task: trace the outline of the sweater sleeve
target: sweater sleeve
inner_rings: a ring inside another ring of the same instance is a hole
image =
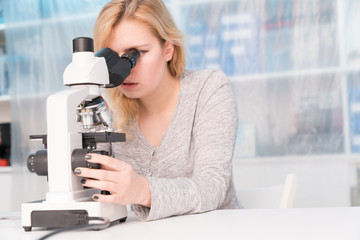
[[[192,149],[191,154],[194,159],[193,174],[191,178],[178,178],[172,179],[164,178],[148,177],[150,185],[151,197],[151,208],[144,207],[139,205],[134,205],[133,209],[135,213],[140,220],[146,221],[169,217],[169,216],[203,212],[213,210],[221,207],[230,189],[232,169],[232,161],[237,129],[237,112],[231,85],[224,73],[220,71],[214,71],[207,80],[203,86],[198,96],[192,134]]]

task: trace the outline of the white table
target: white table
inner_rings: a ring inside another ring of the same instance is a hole
[[[233,239],[255,240],[258,239],[295,240],[299,239],[304,240],[320,240],[324,239],[329,240],[360,240],[360,207],[348,207],[344,208],[312,208],[278,209],[224,210],[220,210],[199,214],[175,217],[149,222],[141,222],[136,219],[131,211],[125,223],[115,225],[101,231],[77,231],[61,233],[53,236],[48,239],[53,240],[60,239],[73,240],[90,240],[123,239],[132,240],[140,239],[145,240],[154,239],[158,240],[197,239],[217,240],[224,239],[228,240]],[[8,217],[11,219],[5,220],[0,220],[0,240],[11,240],[30,240],[37,239],[49,232],[47,231],[34,230],[31,232],[25,232],[21,226],[20,217],[20,213],[0,213],[0,218]]]

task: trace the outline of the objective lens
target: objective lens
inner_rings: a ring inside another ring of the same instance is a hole
[[[84,129],[92,129],[94,124],[93,118],[93,114],[94,114],[92,110],[90,109],[85,109],[81,111],[81,116],[82,122]]]
[[[112,125],[112,119],[103,102],[97,107],[96,112],[96,114],[101,120],[104,126],[109,127]]]
[[[81,120],[84,129],[88,129],[89,130],[94,129],[94,127],[102,123],[106,128],[107,126],[107,131],[113,131],[112,124],[112,119],[104,103],[104,99],[100,96],[98,97],[97,97],[91,101],[84,102],[83,104],[79,105],[78,112],[78,121]]]

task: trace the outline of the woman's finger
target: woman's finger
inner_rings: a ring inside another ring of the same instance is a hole
[[[103,165],[102,164],[101,169],[106,170],[112,171],[116,171],[117,170],[113,168],[108,166]]]
[[[82,168],[76,168],[74,172],[74,174],[80,177],[87,178],[97,179],[100,180],[107,181],[115,183],[117,182],[116,180],[118,179],[117,174],[116,172],[102,169],[98,169]]]
[[[104,169],[113,170],[120,170],[124,168],[128,164],[120,160],[104,155],[92,153],[90,153],[85,156],[85,158],[86,160],[92,163],[97,163],[101,164]]]
[[[118,200],[118,199],[117,195],[113,194],[109,195],[95,194],[94,194],[92,198],[94,200],[99,202],[108,203],[116,203],[125,205],[123,203],[119,203]]]
[[[107,191],[114,193],[118,193],[116,192],[120,189],[117,188],[117,184],[113,183],[114,182],[103,181],[88,179],[83,179],[82,182],[83,186],[97,189]]]

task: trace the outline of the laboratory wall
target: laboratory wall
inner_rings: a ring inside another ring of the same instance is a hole
[[[233,162],[234,181],[237,188],[245,188],[269,186],[283,183],[287,174],[296,173],[299,180],[294,207],[359,206],[358,166],[360,161],[360,39],[358,28],[360,21],[360,2],[355,0],[165,0],[178,26],[184,33],[187,46],[187,69],[222,69],[231,81],[237,102],[239,123],[237,139]],[[11,113],[11,141],[12,209],[19,210],[21,202],[43,198],[47,190],[46,179],[29,173],[26,167],[27,156],[41,147],[41,143],[29,141],[29,135],[46,133],[45,102],[49,94],[62,89],[62,74],[67,64],[71,61],[72,39],[79,36],[92,36],[94,23],[98,13],[107,0],[16,0],[3,0],[2,4],[6,45],[0,59],[0,89],[10,97]]]
[[[236,188],[254,188],[271,186],[283,183],[288,173],[295,173],[299,180],[294,207],[305,207],[352,206],[359,204],[358,176],[359,146],[359,106],[360,35],[356,30],[360,19],[357,13],[360,9],[359,1],[344,0],[307,0],[303,1],[289,0],[258,0],[251,1],[170,1],[175,16],[179,25],[186,34],[189,48],[188,59],[188,68],[221,68],[230,78],[236,95],[239,121],[238,136],[234,159],[234,178]]]

